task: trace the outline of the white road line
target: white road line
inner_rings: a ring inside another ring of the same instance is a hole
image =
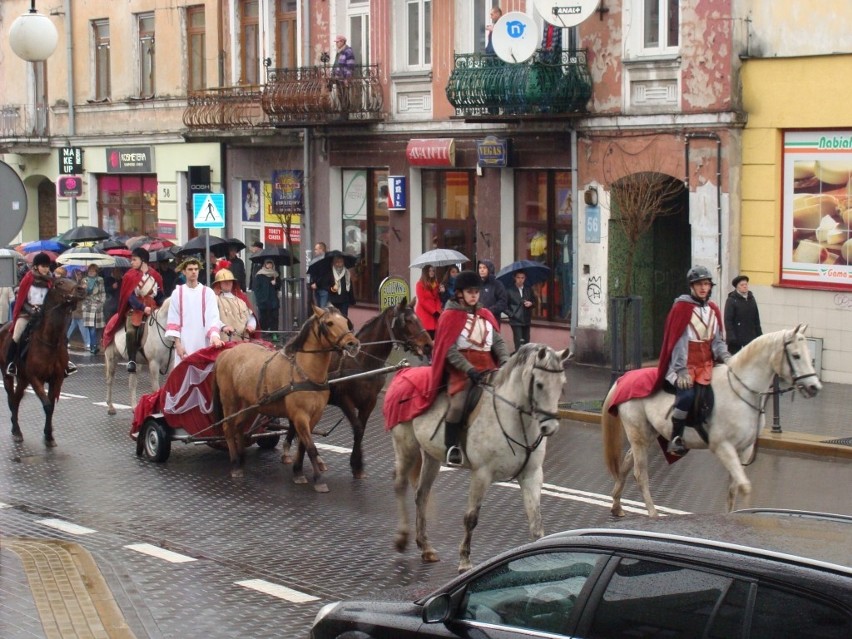
[[[242,580],[234,584],[266,594],[294,603],[305,603],[319,600],[318,597],[312,596],[292,589],[287,587],[260,579]]]
[[[132,406],[120,404],[118,403],[114,403],[113,406],[117,409],[126,409],[128,410],[133,408]],[[107,403],[105,402],[93,402],[93,405],[97,406],[106,407],[107,407]]]
[[[147,555],[165,560],[172,563],[184,563],[197,561],[196,558],[191,557],[177,553],[146,543],[134,544],[123,546],[126,548]]]
[[[338,446],[320,443],[316,443],[316,448],[326,450],[328,451],[343,454],[351,454],[352,450],[351,449]]]
[[[13,507],[9,504],[4,503],[0,502],[0,509],[9,508]]]
[[[57,519],[44,519],[36,522],[36,523],[75,535],[83,535],[96,533],[97,531],[65,521]]]
[[[60,392],[60,398],[73,399],[87,399],[87,396],[73,394],[71,393]],[[27,388],[25,392],[31,394],[35,395],[35,392],[31,388]]]

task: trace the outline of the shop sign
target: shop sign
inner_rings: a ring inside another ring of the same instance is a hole
[[[190,194],[203,193],[212,193],[211,174],[211,166],[188,166],[188,185]]]
[[[415,166],[455,166],[455,141],[451,138],[440,138],[436,139],[411,139],[408,144],[406,150],[406,157],[409,164]]]
[[[388,210],[406,210],[406,178],[403,176],[388,176],[388,185],[387,206]]]
[[[272,177],[272,212],[277,215],[292,214],[301,214],[303,203],[303,189],[302,185],[303,179],[303,171],[297,170],[282,170],[273,172]]]
[[[83,153],[82,148],[78,147],[64,147],[59,150],[59,173],[62,175],[78,175],[83,173],[83,161],[82,157]]]
[[[404,300],[410,300],[410,288],[406,280],[398,276],[391,276],[384,279],[379,286],[379,297],[380,307],[382,311],[397,305]]]
[[[140,147],[106,147],[106,161],[107,173],[153,173],[153,147],[142,146]]]
[[[81,196],[83,191],[83,181],[81,176],[73,175],[66,175],[64,176],[59,176],[57,180],[57,197],[64,198],[75,198]]]
[[[265,244],[278,245],[284,246],[284,235],[285,227],[273,225],[274,226],[266,226],[264,230],[264,240]],[[300,244],[300,226],[294,224],[289,231],[289,240],[290,244]]]
[[[493,167],[504,168],[508,166],[509,144],[509,139],[501,139],[494,136],[487,136],[485,139],[476,141],[477,146],[478,166],[485,167]]]
[[[172,222],[166,222],[158,221],[157,226],[157,237],[164,239],[176,239],[177,236],[176,231],[176,223]]]

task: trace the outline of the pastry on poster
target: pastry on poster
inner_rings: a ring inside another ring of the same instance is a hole
[[[796,194],[793,203],[793,262],[830,265],[849,263],[841,248],[852,236],[850,229],[850,216],[847,197],[823,194],[819,195]]]
[[[852,173],[852,162],[831,160],[825,161],[802,160],[793,162],[793,180],[794,192],[798,193],[811,192],[823,192],[845,187],[849,184]]]

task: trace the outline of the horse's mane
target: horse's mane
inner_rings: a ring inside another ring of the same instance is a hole
[[[539,350],[546,347],[540,344],[529,343],[522,346],[494,376],[493,383],[496,386],[507,382],[516,368],[524,369],[528,367],[532,368],[538,355]],[[551,359],[555,362],[554,365],[562,366],[556,354],[552,349],[549,349],[543,365],[550,367]]]
[[[356,333],[356,337],[360,340],[361,336],[369,333],[369,331],[373,329],[375,324],[379,322],[381,319],[385,318],[386,314],[393,311],[395,307],[391,306],[368,320]]]
[[[320,316],[313,314],[308,320],[304,322],[298,334],[289,340],[285,345],[283,350],[285,354],[292,355],[302,349],[307,340],[310,335],[310,330],[313,323],[322,319],[326,314],[331,313],[340,314],[340,311],[333,306],[329,304]]]

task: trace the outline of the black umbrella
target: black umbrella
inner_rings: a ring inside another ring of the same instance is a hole
[[[251,262],[259,262],[261,264],[267,260],[272,260],[276,266],[289,266],[300,261],[295,257],[285,248],[281,246],[274,246],[268,246],[250,257]]]
[[[337,250],[333,250],[326,252],[322,258],[312,261],[307,268],[308,275],[310,275],[312,281],[318,281],[331,272],[333,262],[336,257],[343,258],[345,268],[350,268],[354,267],[358,259],[355,255],[346,254]]]
[[[238,252],[243,250],[247,247],[242,241],[236,238],[231,237],[226,239],[227,244],[229,249],[234,248]]]
[[[92,226],[78,226],[64,233],[59,236],[59,241],[66,243],[77,242],[93,242],[108,239],[111,234],[100,228]]]
[[[206,254],[205,239],[205,235],[199,235],[187,242],[178,252],[178,256],[183,257],[191,255]],[[227,254],[228,241],[217,236],[209,235],[210,251],[217,257],[225,257]]]
[[[113,249],[127,249],[126,243],[115,239],[106,239],[95,244],[94,247],[102,250],[107,251]]]

